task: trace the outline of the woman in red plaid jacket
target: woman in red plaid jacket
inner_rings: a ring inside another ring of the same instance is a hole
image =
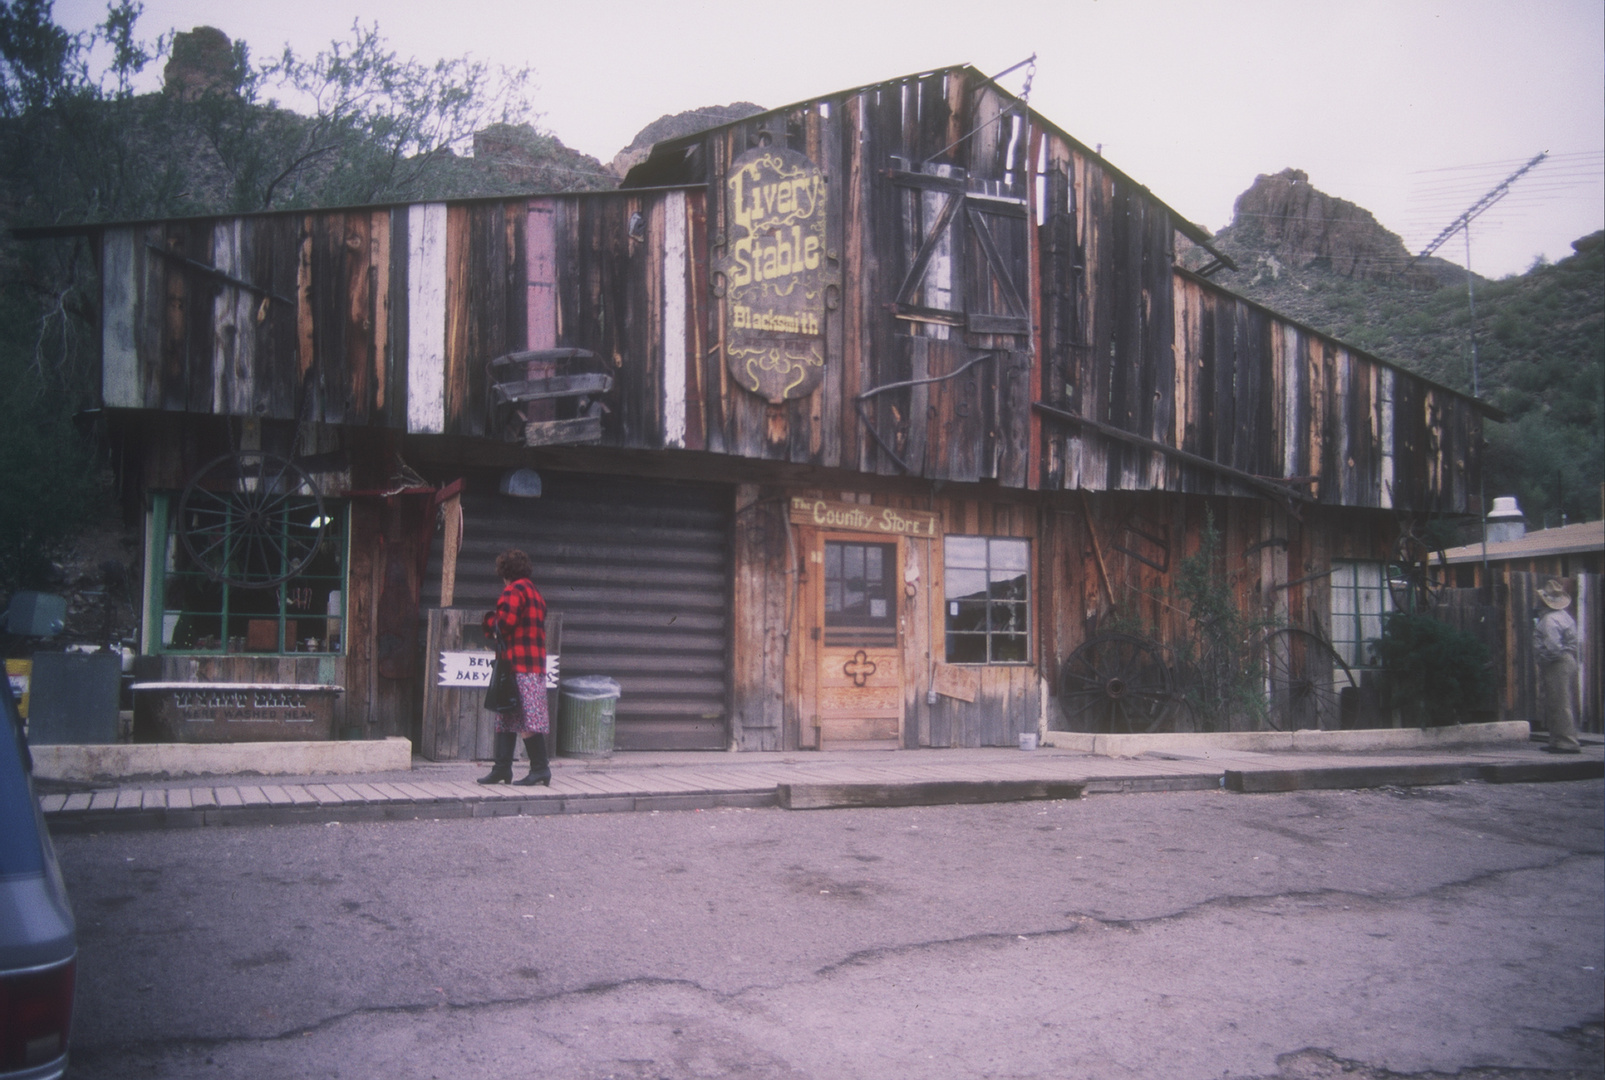
[[[549,729],[546,682],[545,601],[531,579],[533,568],[528,555],[513,548],[496,557],[495,571],[505,584],[494,610],[484,616],[485,633],[497,641],[498,652],[512,665],[523,708],[518,712],[498,712],[495,725],[492,772],[478,781],[483,784],[512,783],[512,764],[518,738],[522,735],[530,761],[530,773],[516,783],[521,786],[549,785],[552,776],[547,757],[545,736]]]

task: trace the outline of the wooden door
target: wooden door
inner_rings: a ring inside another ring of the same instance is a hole
[[[898,617],[898,543],[858,539],[824,539],[823,544],[821,586],[823,640],[819,651],[818,704],[820,749],[895,749],[901,745],[903,693]]]

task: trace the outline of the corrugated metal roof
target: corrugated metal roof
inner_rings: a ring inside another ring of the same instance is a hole
[[[1503,561],[1543,557],[1555,555],[1598,551],[1605,547],[1605,520],[1564,525],[1556,528],[1533,531],[1518,539],[1487,544],[1487,553],[1489,561]],[[1445,562],[1450,565],[1482,561],[1482,545],[1477,543],[1449,549],[1444,554]]]

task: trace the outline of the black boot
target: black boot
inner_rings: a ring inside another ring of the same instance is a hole
[[[494,732],[493,756],[493,767],[489,774],[479,779],[478,783],[483,784],[512,783],[512,764],[517,742],[516,732]]]
[[[523,739],[530,762],[530,771],[526,777],[515,782],[515,786],[530,786],[543,785],[550,786],[552,775],[548,761],[544,734],[534,734]]]

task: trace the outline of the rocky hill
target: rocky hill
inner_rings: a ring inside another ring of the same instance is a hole
[[[765,111],[762,107],[750,102],[736,102],[725,106],[710,106],[662,116],[640,130],[631,142],[614,157],[609,167],[621,179],[636,165],[645,161],[655,143],[677,138]]]
[[[1497,281],[1475,278],[1476,320],[1470,318],[1464,269],[1439,259],[1413,260],[1401,241],[1363,208],[1315,189],[1301,170],[1259,176],[1237,201],[1232,223],[1215,237],[1215,244],[1233,258],[1239,269],[1213,274],[1215,282],[1453,389],[1472,391],[1471,336],[1476,334],[1479,395],[1506,413],[1506,422],[1488,424],[1488,495],[1516,494],[1532,526],[1601,517],[1602,401],[1605,397],[1605,232],[1575,240],[1573,256]],[[1183,253],[1184,263],[1197,266],[1209,260],[1201,250]]]

